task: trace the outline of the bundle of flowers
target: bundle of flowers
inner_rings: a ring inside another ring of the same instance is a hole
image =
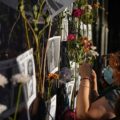
[[[68,56],[70,60],[80,64],[84,62],[87,62],[92,63],[93,61],[96,57],[97,55],[98,57],[98,54],[96,50],[96,48],[93,44],[92,40],[89,40],[88,37],[82,37],[78,39],[77,40],[75,34],[69,34],[67,40],[68,48],[67,46],[68,50]]]
[[[92,25],[93,21],[94,23],[94,18],[96,18],[95,10],[99,8],[100,6],[100,4],[96,2],[89,3],[89,1],[85,0],[76,0],[73,5],[73,10],[71,15],[69,15],[69,20],[70,26],[69,33],[67,38],[68,52],[68,56],[70,60],[80,64],[86,61],[92,63],[94,59],[98,56],[98,54],[96,50],[96,48],[93,44],[92,38],[89,35],[89,30],[88,25]],[[86,29],[83,28],[84,24],[86,27]]]

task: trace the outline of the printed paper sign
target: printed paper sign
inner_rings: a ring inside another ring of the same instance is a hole
[[[54,95],[51,99],[50,109],[49,114],[50,112],[49,119],[50,120],[55,120],[56,114],[56,95]]]
[[[60,50],[60,38],[62,37],[58,36],[53,36],[55,37],[51,37],[48,41],[47,57],[47,64],[49,73],[54,73],[58,71],[59,64]]]
[[[33,49],[31,49],[22,54],[17,57],[17,61],[19,66],[20,72],[24,74],[29,75],[30,79],[26,85],[24,87],[25,97],[27,104],[28,108],[29,108],[31,104],[36,97],[36,82],[35,67],[33,53]]]
[[[69,101],[69,107],[71,104],[71,102],[73,90],[75,81],[71,81],[67,83],[66,84],[66,89]]]

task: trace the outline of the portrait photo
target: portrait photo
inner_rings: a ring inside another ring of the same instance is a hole
[[[48,72],[50,73],[54,73],[58,71],[59,60],[60,54],[60,38],[62,37],[58,36],[55,36],[51,38],[48,40],[47,58],[47,60]]]
[[[33,75],[33,63],[32,59],[29,59],[27,63],[27,72],[30,77],[34,76]]]
[[[22,54],[18,56],[17,60],[18,62],[21,73],[24,74],[30,78],[30,79],[24,86],[24,90],[25,100],[28,108],[29,108],[33,101],[36,97],[36,81],[35,66],[33,53],[33,49],[32,48]]]

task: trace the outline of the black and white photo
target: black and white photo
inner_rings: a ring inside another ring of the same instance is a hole
[[[21,73],[23,73],[24,70],[24,74],[28,76],[29,76],[30,80],[24,85],[24,90],[25,98],[27,105],[28,109],[29,108],[33,101],[36,97],[36,82],[35,67],[33,52],[33,49],[32,48],[30,49],[24,53],[18,56],[17,58],[17,62],[18,62]]]
[[[71,102],[73,90],[75,82],[76,81],[71,81],[66,83],[66,88],[67,94],[69,101],[69,106],[71,106]]]
[[[49,73],[56,73],[54,72],[58,71],[58,66],[59,68],[58,64],[59,64],[60,50],[60,41],[61,37],[59,36],[55,36],[51,38],[48,40],[47,58],[47,64]]]
[[[29,59],[27,63],[27,65],[28,71],[27,71],[29,76],[32,77],[33,75],[33,63],[32,59]]]

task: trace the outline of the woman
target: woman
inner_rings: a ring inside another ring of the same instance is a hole
[[[114,90],[102,97],[101,97],[95,101],[91,103],[90,96],[91,90],[95,93],[96,97],[98,96],[97,87],[96,73],[95,72],[92,68],[88,63],[85,63],[80,66],[80,73],[82,80],[81,78],[80,88],[78,92],[76,104],[76,118],[84,120],[82,119],[91,120],[89,119],[96,120],[112,119],[119,115],[120,115],[120,110],[118,106],[119,103],[120,105],[120,90],[114,89],[116,90]],[[114,82],[115,85],[119,86],[120,82],[120,52],[115,53],[110,55],[109,63],[113,70]],[[92,85],[92,89],[91,89],[91,85]],[[116,103],[117,102],[117,105],[115,105]],[[115,97],[112,96],[114,95]],[[116,101],[118,100],[118,102]],[[116,106],[118,107],[115,107]]]

